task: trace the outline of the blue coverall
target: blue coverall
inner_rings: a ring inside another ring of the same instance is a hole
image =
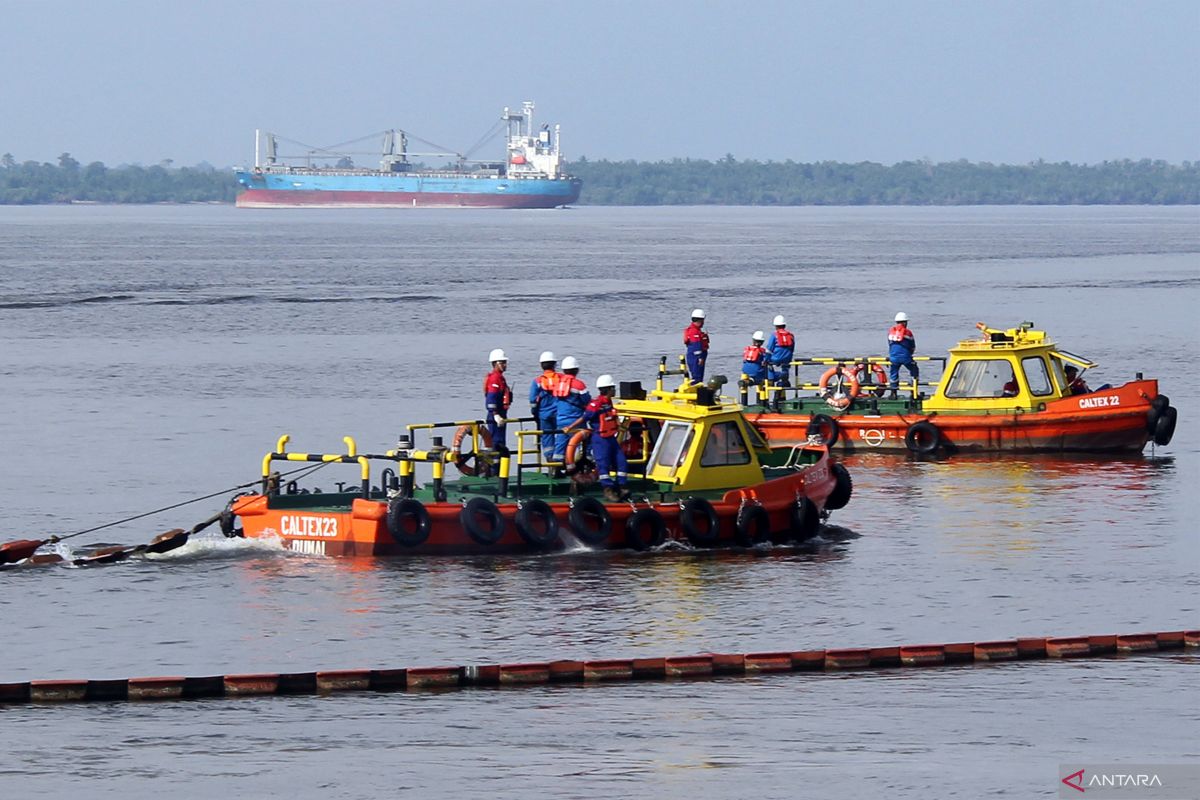
[[[592,399],[585,384],[574,375],[562,375],[559,380],[559,386],[555,393],[557,426],[560,430],[565,429],[581,417]],[[554,448],[554,461],[564,461],[567,447],[571,434],[564,433],[557,435]]]
[[[895,392],[898,388],[900,367],[904,366],[912,379],[919,380],[919,369],[912,356],[915,351],[915,337],[910,329],[903,325],[897,323],[889,331],[888,337],[889,345],[889,389]]]
[[[790,386],[789,373],[790,365],[794,355],[794,335],[787,331],[790,344],[785,345],[780,342],[776,332],[772,332],[768,338],[764,346],[768,354],[767,359],[768,378],[772,384],[780,386]]]
[[[591,439],[592,454],[596,463],[600,484],[607,489],[626,485],[628,468],[626,456],[618,441],[616,413],[610,398],[601,395],[590,402],[583,415],[584,421],[593,432]],[[616,476],[614,482],[613,471]]]
[[[544,459],[549,460],[553,457],[555,448],[555,435],[547,432],[556,430],[559,426],[556,422],[556,404],[553,392],[559,376],[552,370],[546,370],[543,374],[533,379],[531,383],[529,397],[532,415],[538,419],[539,429],[545,433],[539,438]]]

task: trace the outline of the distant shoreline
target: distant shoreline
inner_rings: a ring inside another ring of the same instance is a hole
[[[1171,164],[1157,159],[1111,161],[1089,166],[1038,161],[1024,166],[962,161],[949,162],[909,161],[887,166],[873,162],[775,162],[739,161],[729,156],[717,161],[683,159],[655,162],[591,160],[583,157],[566,168],[583,181],[583,193],[576,206],[715,206],[798,207],[807,206],[1200,205],[1200,161]],[[0,161],[0,205],[111,204],[119,205],[233,203],[240,188],[232,172],[205,166],[176,168],[168,165],[107,167],[98,161],[84,166],[64,152],[57,165],[30,161],[19,163],[6,154]]]

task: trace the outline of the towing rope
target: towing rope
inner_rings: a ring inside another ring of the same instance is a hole
[[[234,674],[203,677],[152,677],[111,680],[40,680],[0,684],[0,703],[189,699],[201,697],[312,694],[358,691],[439,690],[649,680],[701,679],[716,676],[752,676],[775,673],[933,667],[1022,660],[1125,656],[1200,647],[1200,630],[1051,638],[1022,638],[998,641],[868,648],[790,651],[737,654],[705,654],[679,657],[631,658],[585,661],[567,660],[493,665],[342,670],[289,673]]]
[[[262,478],[115,521],[59,536],[51,535],[44,539],[16,540],[0,543],[0,569],[32,559],[41,563],[55,563],[68,560],[60,556],[35,556],[35,551],[44,545],[55,543],[93,532],[120,525],[187,505],[254,486],[261,482]],[[82,557],[71,560],[72,564],[106,563],[121,560],[133,554],[144,552],[162,553],[185,545],[190,535],[201,531],[220,519],[224,511],[219,513],[195,525],[190,530],[174,529],[157,536],[148,544],[124,547],[120,546],[106,547]],[[276,475],[279,479],[313,472],[327,466],[327,463],[317,463]]]
[[[49,542],[61,541],[85,534],[120,525],[197,502],[226,494],[261,484],[263,479],[259,479],[197,497],[119,520],[61,536],[51,536]],[[289,472],[280,474],[280,478],[292,476],[305,471],[310,472],[325,466],[325,463],[315,465],[305,466]]]

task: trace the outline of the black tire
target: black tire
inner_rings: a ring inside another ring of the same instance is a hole
[[[905,437],[905,445],[909,451],[921,455],[929,455],[935,453],[942,445],[942,436],[939,428],[931,422],[926,420],[915,423],[908,428]]]
[[[826,510],[837,510],[846,506],[851,498],[853,490],[853,484],[849,473],[845,466],[839,463],[834,463],[830,469],[836,480],[836,486],[826,501],[825,506]]]
[[[771,540],[771,526],[769,514],[761,505],[754,504],[745,506],[739,511],[736,521],[736,542],[743,547],[750,547]]]
[[[679,517],[681,527],[690,542],[694,545],[700,547],[707,547],[716,543],[720,534],[720,520],[712,504],[706,499],[698,497],[689,497],[682,505]]]
[[[825,414],[814,414],[811,419],[806,429],[806,436],[820,436],[822,443],[829,447],[833,447],[839,439],[840,433],[840,427],[837,420]]]
[[[414,547],[426,542],[431,530],[431,518],[428,511],[420,501],[410,498],[393,498],[388,505],[386,519],[386,526],[389,533],[396,542],[407,547]]]
[[[1175,431],[1178,413],[1176,408],[1168,406],[1162,413],[1157,422],[1154,434],[1154,443],[1161,446],[1169,444]]]
[[[820,513],[815,503],[809,497],[803,496],[798,498],[791,512],[791,534],[794,541],[803,542],[816,536],[820,527]]]
[[[556,545],[559,541],[560,526],[557,518],[551,506],[543,500],[535,498],[524,502],[517,512],[514,519],[517,531],[528,544],[537,548],[548,549]]]
[[[249,492],[242,492],[233,496],[227,503],[220,515],[218,521],[221,532],[227,538],[232,538],[243,537],[244,533],[242,529],[237,527],[237,516],[232,509],[237,500],[253,494]]]
[[[241,536],[242,532],[236,528],[236,516],[229,505],[221,513],[219,519],[219,526],[222,533],[226,538],[235,538]]]
[[[495,503],[484,497],[473,497],[464,507],[460,513],[460,521],[469,536],[478,543],[484,545],[493,545],[503,536],[505,527],[505,520]]]
[[[660,545],[665,540],[666,526],[661,514],[657,510],[650,508],[642,508],[637,510],[627,519],[625,529],[627,545],[636,550],[643,551]]]
[[[1169,397],[1159,394],[1151,402],[1151,407],[1147,414],[1147,432],[1152,438],[1156,435],[1158,423],[1167,408],[1170,407]]]
[[[604,504],[595,497],[585,496],[575,501],[568,514],[568,522],[575,536],[581,541],[590,545],[598,545],[607,543],[612,531],[612,518]]]

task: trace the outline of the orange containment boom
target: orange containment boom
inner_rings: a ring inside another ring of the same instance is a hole
[[[580,684],[640,680],[675,680],[769,673],[865,670],[889,668],[926,668],[960,664],[1039,659],[1118,657],[1150,652],[1200,647],[1200,630],[1134,634],[1018,639],[981,642],[727,654],[712,653],[678,657],[628,658],[575,661],[571,660],[493,665],[333,670],[296,673],[233,674],[204,677],[154,677],[108,680],[40,680],[0,684],[0,703],[166,700],[203,697],[314,694],[360,691],[409,691],[474,687],[522,686],[571,683]]]

